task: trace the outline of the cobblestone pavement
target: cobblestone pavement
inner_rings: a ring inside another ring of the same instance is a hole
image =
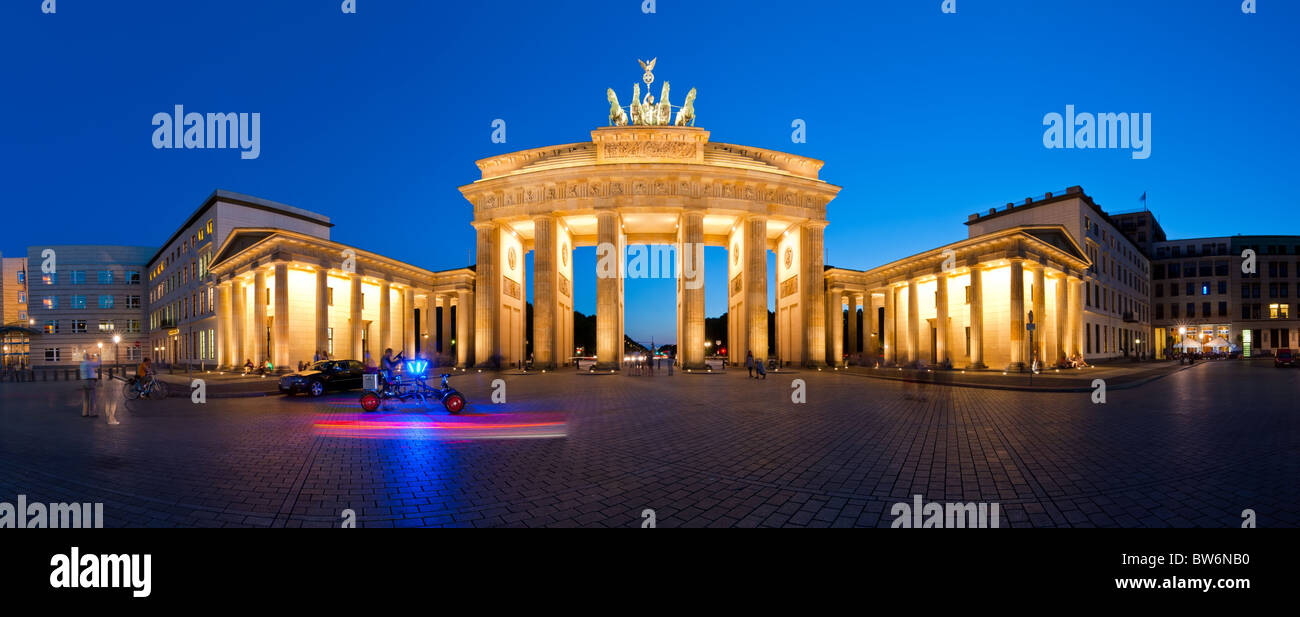
[[[657,526],[890,526],[890,506],[919,494],[928,502],[1000,502],[1003,526],[1239,526],[1242,509],[1255,509],[1260,526],[1300,526],[1300,424],[1297,420],[1300,371],[1229,362],[1200,364],[1140,387],[1108,392],[1107,404],[1093,404],[1089,393],[1034,393],[921,385],[810,370],[749,381],[742,372],[645,377],[576,374],[514,375],[471,373],[454,379],[475,405],[464,417],[406,406],[375,414],[360,414],[355,391],[323,397],[224,399],[194,405],[186,398],[135,402],[119,414],[120,426],[79,416],[79,391],[68,383],[0,383],[0,501],[103,502],[107,526],[337,526],[343,509],[354,509],[360,526],[640,526],[644,509],[654,509]],[[807,380],[807,404],[791,403],[791,379]],[[489,403],[494,379],[504,379],[508,403]]]

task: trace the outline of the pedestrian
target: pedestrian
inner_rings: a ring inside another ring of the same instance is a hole
[[[120,401],[124,400],[122,394],[122,390],[126,380],[110,376],[104,383],[101,389],[100,398],[101,401],[100,408],[104,410],[109,425],[119,425],[120,423],[116,418],[116,412]]]
[[[82,417],[97,417],[97,413],[95,413],[95,389],[96,381],[95,368],[88,353],[83,353],[83,357],[79,366],[79,375],[82,383],[83,401]]]
[[[320,361],[321,359],[321,354],[320,350],[316,350],[314,353],[313,358],[313,364]]]
[[[754,377],[755,360],[752,351],[748,351],[746,355],[745,361],[745,365],[748,370],[748,377],[750,378]]]
[[[757,371],[757,373],[764,381],[766,378],[766,369],[764,365],[761,361],[754,361],[754,367]]]

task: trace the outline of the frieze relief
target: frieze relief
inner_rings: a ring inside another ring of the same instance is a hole
[[[567,182],[557,185],[541,185],[508,189],[497,192],[486,192],[479,195],[477,201],[480,211],[523,204],[533,204],[566,199],[616,197],[628,194],[663,196],[676,195],[691,197],[737,199],[765,204],[778,204],[792,207],[797,206],[821,212],[829,199],[816,194],[718,182],[696,182],[665,180],[632,180],[628,181],[587,181]]]
[[[605,160],[627,158],[653,158],[696,159],[697,147],[696,143],[673,141],[621,141],[602,144],[602,155]]]
[[[521,299],[521,291],[520,284],[516,281],[508,277],[502,276],[502,290],[504,294],[512,298]]]
[[[798,293],[799,289],[798,275],[793,275],[780,283],[780,298],[784,298]]]

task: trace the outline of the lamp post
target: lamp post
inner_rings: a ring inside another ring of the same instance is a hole
[[[120,369],[119,345],[121,340],[120,334],[113,334],[114,350],[114,356],[115,364],[114,362],[115,369]]]

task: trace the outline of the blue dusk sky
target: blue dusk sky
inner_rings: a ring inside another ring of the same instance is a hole
[[[642,73],[635,60],[657,57],[655,96],[663,80],[671,80],[676,104],[690,87],[698,88],[697,125],[711,130],[713,140],[787,151],[824,160],[822,178],[844,189],[829,206],[826,245],[831,265],[865,269],[965,237],[967,214],[1078,184],[1110,212],[1138,209],[1143,191],[1170,237],[1299,232],[1295,186],[1300,2],[1258,0],[1256,14],[1243,14],[1239,0],[956,0],[957,14],[941,13],[941,0],[818,2],[657,0],[654,14],[644,14],[641,0],[478,2],[357,0],[357,14],[342,14],[339,0],[57,0],[55,14],[42,14],[40,0],[6,0],[0,8],[5,226],[0,253],[21,256],[28,246],[75,243],[160,245],[216,187],[249,194],[326,214],[336,223],[333,239],[434,270],[465,266],[474,244],[470,207],[457,190],[479,176],[474,160],[510,151],[587,140],[591,129],[607,123],[607,86],[625,102]],[[236,150],[154,149],[152,116],[180,104],[188,111],[261,113],[260,157],[244,161]],[[1069,105],[1081,112],[1152,114],[1150,157],[1135,160],[1128,149],[1045,149],[1043,117]],[[673,281],[631,280],[627,286],[627,331],[637,340],[673,340]],[[725,250],[706,253],[707,315],[725,312]],[[594,249],[579,250],[574,265],[593,274],[576,280],[577,310],[594,312]],[[492,121],[505,119],[507,143],[492,143]],[[792,120],[806,121],[806,143],[792,143]]]

